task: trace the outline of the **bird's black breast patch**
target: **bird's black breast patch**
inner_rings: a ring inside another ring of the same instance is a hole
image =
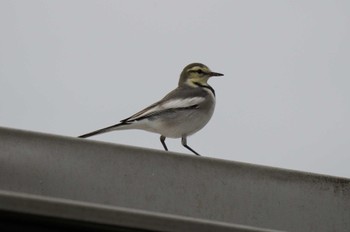
[[[193,83],[200,87],[208,89],[212,92],[215,97],[215,90],[209,85],[204,85],[200,83],[196,82]]]

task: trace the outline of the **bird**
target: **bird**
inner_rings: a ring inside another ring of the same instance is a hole
[[[191,63],[184,68],[180,75],[177,88],[167,94],[164,98],[129,117],[120,121],[120,123],[110,126],[79,136],[79,138],[85,138],[104,133],[118,130],[139,129],[159,134],[161,143],[165,151],[169,151],[165,142],[166,138],[181,138],[181,142],[184,147],[196,155],[200,156],[200,154],[190,147],[187,143],[187,137],[197,132],[205,126],[209,121],[213,114],[215,106],[215,90],[207,83],[210,78],[216,76],[223,76],[224,74],[211,71],[207,66],[201,63]]]

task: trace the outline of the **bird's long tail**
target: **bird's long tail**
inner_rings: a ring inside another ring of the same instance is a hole
[[[104,128],[98,130],[85,134],[78,136],[78,138],[85,138],[100,134],[108,132],[119,129],[123,129],[118,127],[120,127],[125,125],[129,125],[127,123],[123,122],[121,123],[120,123]]]

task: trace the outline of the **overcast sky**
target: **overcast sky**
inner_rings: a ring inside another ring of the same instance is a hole
[[[0,126],[36,131],[68,136],[75,136],[114,124],[156,101],[177,86],[179,75],[185,65],[194,62],[201,62],[226,76],[211,79],[210,83],[216,91],[217,103],[213,118],[205,128],[188,139],[188,144],[204,156],[340,176],[350,177],[350,25],[350,1],[194,1],[36,1],[0,0]],[[157,149],[162,149],[158,135],[142,131],[133,130],[115,132],[91,138],[103,141]],[[169,150],[191,154],[181,146],[180,140],[167,139]]]

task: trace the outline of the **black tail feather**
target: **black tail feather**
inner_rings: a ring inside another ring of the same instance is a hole
[[[117,127],[119,127],[119,126],[127,124],[128,123],[119,123],[108,127],[97,130],[89,133],[78,136],[78,138],[85,138],[90,137],[95,135],[104,133],[112,131]]]

